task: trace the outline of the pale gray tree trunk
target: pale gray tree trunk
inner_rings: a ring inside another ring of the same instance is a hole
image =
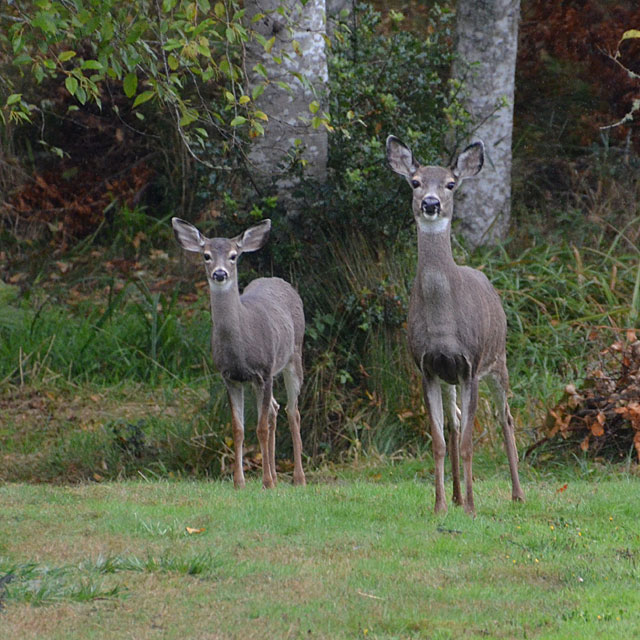
[[[499,243],[505,237],[509,226],[511,203],[511,147],[512,137],[514,85],[520,0],[458,0],[456,21],[457,53],[460,59],[453,73],[465,83],[464,104],[471,115],[475,129],[473,139],[482,139],[485,144],[486,154],[484,171],[475,180],[467,182],[459,191],[456,213],[460,220],[458,230],[471,246]]]
[[[259,108],[266,113],[269,119],[264,125],[265,135],[253,139],[248,156],[255,182],[259,185],[275,184],[277,190],[290,212],[296,214],[296,200],[291,196],[299,180],[285,173],[293,151],[302,149],[301,156],[305,162],[304,175],[323,183],[326,179],[328,144],[328,133],[324,126],[314,128],[311,124],[312,114],[308,107],[315,99],[320,103],[319,116],[325,107],[321,96],[327,92],[328,71],[324,37],[325,29],[325,0],[310,0],[304,5],[298,0],[245,0],[247,23],[268,40],[275,36],[275,42],[269,54],[257,41],[252,41],[247,48],[246,64],[251,88],[264,82],[264,78],[252,70],[256,64],[263,64],[270,81],[257,102]],[[250,22],[257,13],[265,15],[255,23]],[[281,88],[277,82],[287,83],[292,91]],[[297,42],[298,52],[294,51],[294,41]],[[276,11],[283,6],[284,15]],[[304,78],[302,83],[296,75]]]

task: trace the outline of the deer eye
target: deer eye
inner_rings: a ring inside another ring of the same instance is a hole
[[[229,254],[229,259],[231,262],[235,262],[237,258],[238,254],[235,252],[233,252]]]
[[[211,260],[211,254],[207,253],[204,253],[204,259],[207,263],[208,262]]]
[[[420,181],[418,180],[415,179],[411,180],[411,185],[414,189],[419,187],[420,185]]]
[[[455,182],[451,181],[446,184],[446,188],[450,190],[453,190],[455,186]]]

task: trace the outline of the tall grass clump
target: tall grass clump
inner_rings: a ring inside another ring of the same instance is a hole
[[[207,356],[210,321],[207,312],[196,310],[188,315],[177,304],[177,292],[170,295],[152,293],[144,280],[128,281],[119,292],[110,286],[104,298],[93,297],[72,306],[55,296],[48,294],[41,300],[28,296],[4,306],[0,319],[0,380],[23,384],[29,377],[47,369],[72,381],[112,384],[123,379],[145,382],[156,382],[163,378],[172,377],[187,380],[202,374],[202,365]]]
[[[404,447],[410,434],[398,417],[413,406],[412,367],[405,345],[405,322],[408,300],[408,289],[412,271],[406,250],[398,243],[386,249],[358,234],[342,236],[331,232],[324,237],[325,246],[332,248],[322,271],[306,271],[299,277],[307,283],[302,291],[308,316],[305,360],[309,363],[303,399],[310,450],[317,454],[349,450],[357,451],[364,447],[389,452]],[[394,426],[383,435],[379,428],[381,420]]]

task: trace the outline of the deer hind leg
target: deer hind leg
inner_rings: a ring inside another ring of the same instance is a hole
[[[442,387],[444,408],[450,429],[449,442],[449,449],[451,462],[453,489],[452,500],[454,504],[459,506],[463,504],[460,483],[460,466],[459,462],[460,430],[460,422],[459,411],[456,402],[456,389],[454,385],[450,385],[445,383]]]
[[[260,446],[262,459],[262,479],[264,488],[274,488],[275,465],[272,470],[272,459],[270,447],[271,436],[270,421],[270,416],[272,412],[272,378],[267,378],[262,385],[254,385],[258,411],[258,417],[257,434]]]
[[[465,512],[471,515],[475,515],[475,509],[473,495],[473,478],[472,469],[473,447],[473,428],[478,399],[478,380],[472,377],[462,381],[461,386],[461,453],[463,464],[465,488],[465,500],[464,504]]]
[[[444,420],[441,385],[436,378],[431,378],[423,377],[423,384],[424,396],[430,418],[431,426],[432,442],[435,470],[435,504],[434,509],[435,513],[447,511],[444,483],[444,460],[446,452],[446,444],[444,434]]]
[[[285,383],[287,395],[287,401],[286,410],[292,439],[294,462],[293,481],[294,485],[306,485],[306,480],[302,464],[302,443],[300,431],[300,414],[298,408],[298,399],[303,379],[303,372],[300,354],[294,353],[294,355],[289,363],[283,371],[283,375]]]
[[[234,383],[228,382],[226,386],[231,408],[232,425],[235,455],[233,475],[235,488],[243,488],[245,485],[245,481],[243,469],[243,452],[244,430],[244,390],[242,385]]]
[[[520,485],[518,470],[518,457],[515,439],[515,434],[514,423],[507,399],[508,379],[508,375],[505,365],[504,372],[490,376],[490,386],[497,407],[502,428],[506,451],[510,470],[512,485],[512,501],[524,502],[525,498],[524,493]]]
[[[271,474],[274,485],[277,484],[277,479],[275,455],[276,431],[278,411],[279,411],[279,405],[272,395],[268,418],[269,430],[269,454]]]

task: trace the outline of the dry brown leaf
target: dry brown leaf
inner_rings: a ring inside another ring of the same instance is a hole
[[[205,530],[205,528],[196,528],[188,527],[187,525],[186,530],[187,534],[191,535],[203,533]]]

